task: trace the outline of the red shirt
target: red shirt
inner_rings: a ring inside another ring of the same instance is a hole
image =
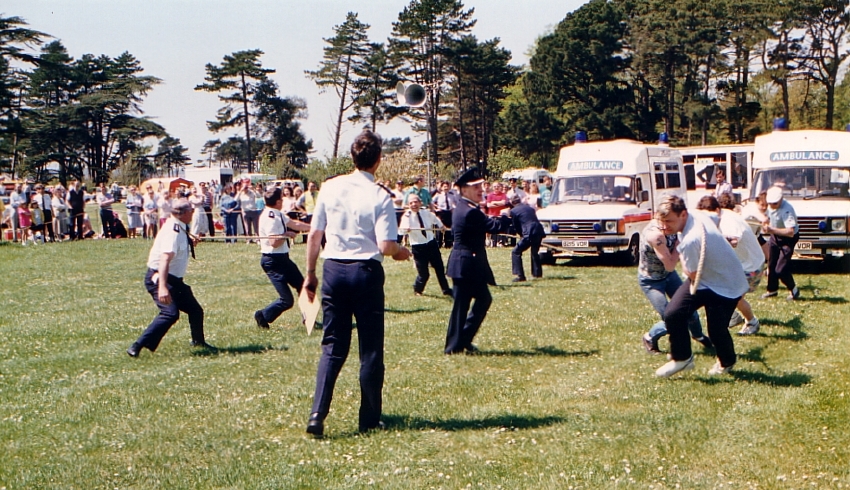
[[[486,214],[489,216],[499,217],[501,211],[507,207],[507,195],[502,192],[492,192],[486,196],[487,207]],[[504,203],[500,206],[490,207],[490,202],[500,201]]]

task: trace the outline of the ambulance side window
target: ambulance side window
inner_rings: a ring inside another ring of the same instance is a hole
[[[676,162],[664,162],[662,163],[655,163],[655,175],[656,189],[680,188],[681,183],[679,172],[679,164]]]

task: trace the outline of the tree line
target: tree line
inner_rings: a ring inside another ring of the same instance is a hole
[[[323,56],[316,69],[304,72],[323,91],[337,98],[332,154],[323,159],[311,157],[312,143],[302,132],[299,121],[306,116],[306,103],[298,97],[283,97],[271,76],[276,70],[262,66],[260,48],[225,55],[220,64],[207,64],[205,80],[194,89],[218,94],[222,106],[207,126],[212,133],[241,127],[244,136],[208,140],[201,151],[208,163],[305,178],[324,177],[351,167],[341,150],[340,135],[346,123],[380,130],[379,126],[399,117],[427,137],[422,149],[412,149],[408,140],[388,140],[388,154],[401,149],[411,170],[425,162],[446,179],[472,164],[492,173],[519,166],[550,165],[577,130],[586,131],[592,139],[630,138],[649,142],[665,131],[676,146],[749,141],[769,128],[774,117],[785,117],[793,128],[838,128],[850,120],[850,89],[843,75],[849,53],[850,0],[590,0],[536,40],[527,67],[515,66],[499,39],[479,40],[474,34],[474,8],[466,9],[460,0],[411,0],[393,23],[391,35],[383,42],[368,39],[370,26],[350,11],[324,40]],[[0,169],[41,178],[50,163],[57,163],[59,180],[87,175],[99,180],[118,167],[130,175],[170,174],[190,161],[180,140],[142,114],[141,101],[162,80],[144,74],[140,62],[127,52],[117,57],[85,55],[74,61],[59,40],[44,44],[48,35],[32,30],[18,17],[0,18]],[[420,84],[425,90],[425,104],[415,107],[397,103],[395,89],[398,82]],[[157,148],[145,146],[150,137],[159,139]],[[42,46],[37,56],[26,48]]]

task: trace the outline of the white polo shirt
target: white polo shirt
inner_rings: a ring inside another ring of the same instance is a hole
[[[732,210],[724,209],[720,216],[720,223],[719,228],[724,237],[737,239],[737,245],[734,250],[746,272],[751,272],[760,270],[765,261],[765,257],[763,251],[750,227],[742,216]]]
[[[356,169],[353,173],[329,179],[323,185],[319,193],[311,224],[311,229],[325,231],[326,245],[320,256],[325,259],[374,260],[382,261],[383,257],[378,246],[379,241],[397,241],[398,231],[391,191],[374,182],[374,175]]]
[[[287,226],[289,219],[280,211],[273,208],[267,207],[260,213],[259,222],[259,235],[264,237],[276,235],[283,235],[287,230]],[[266,254],[281,254],[289,252],[288,240],[284,240],[280,246],[273,248],[269,239],[260,239],[260,245],[261,253]]]
[[[696,211],[690,212],[683,231],[679,233],[679,242],[678,249],[688,271],[696,273],[698,268],[700,252],[703,245],[701,239],[701,228],[705,227],[706,241],[705,246],[706,250],[704,266],[698,289],[709,289],[719,295],[730,299],[739,297],[749,290],[749,286],[743,268],[737,256],[731,246],[711,219],[706,213]]]
[[[169,274],[181,278],[185,275],[188,265],[190,248],[189,243],[189,237],[184,224],[171,215],[165,222],[160,230],[157,234],[149,254],[147,265],[149,269],[159,270],[159,262],[160,258],[163,253],[173,253],[174,255],[169,264]]]

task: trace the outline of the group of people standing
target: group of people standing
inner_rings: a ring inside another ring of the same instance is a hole
[[[21,244],[55,242],[70,239],[82,239],[89,230],[84,230],[84,192],[80,187],[79,181],[74,180],[67,190],[61,184],[51,187],[37,184],[30,188],[29,184],[16,184],[9,197],[9,211],[3,209],[3,223],[13,230],[13,237],[21,239]]]

